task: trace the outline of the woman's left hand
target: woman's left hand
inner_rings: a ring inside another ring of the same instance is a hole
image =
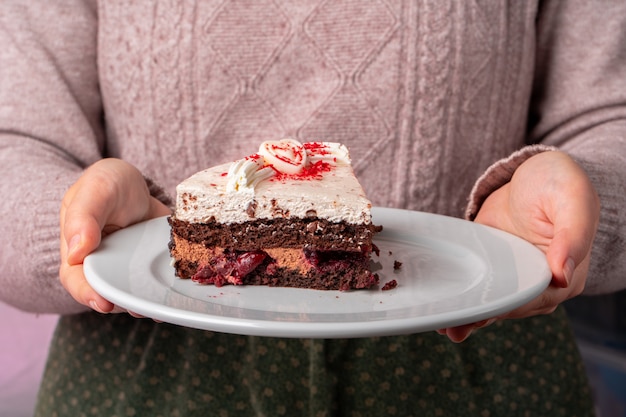
[[[520,165],[509,182],[491,194],[480,208],[475,221],[512,233],[534,244],[546,254],[547,261],[552,273],[552,281],[548,288],[534,300],[506,314],[492,319],[466,325],[439,330],[439,334],[446,334],[453,342],[460,342],[466,339],[474,329],[484,327],[499,319],[512,319],[552,313],[560,303],[583,292],[587,276],[592,245],[598,225],[600,210],[599,198],[587,175],[581,167],[565,153],[558,151],[548,151],[533,156]]]

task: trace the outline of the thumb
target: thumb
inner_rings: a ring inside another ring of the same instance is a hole
[[[553,283],[557,286],[563,288],[570,287],[574,278],[574,272],[584,261],[588,260],[598,223],[598,212],[592,207],[579,207],[578,211],[574,209],[564,210],[559,213],[555,220],[553,237],[546,251],[547,261],[553,274]]]
[[[544,168],[549,169],[547,177],[551,179],[541,191],[545,216],[552,222],[552,237],[549,241],[546,253],[547,260],[553,275],[553,285],[564,288],[571,287],[573,282],[579,277],[583,278],[574,284],[574,288],[582,288],[586,277],[586,271],[577,273],[588,267],[591,249],[598,225],[600,213],[600,203],[598,194],[585,171],[570,157],[562,153],[555,153],[549,152],[538,155],[544,163]]]
[[[111,233],[113,230],[106,230],[105,224],[109,213],[110,202],[106,201],[105,193],[97,192],[97,187],[88,187],[77,184],[69,204],[62,209],[61,218],[61,225],[63,232],[63,237],[67,252],[66,259],[69,265],[74,265],[82,263],[85,257],[100,245],[102,233]]]
[[[74,216],[69,220],[69,224],[64,232],[65,239],[65,243],[67,247],[67,253],[66,260],[69,265],[73,265],[82,264],[86,256],[99,247],[102,238],[122,228],[122,227],[114,225],[105,225],[103,228],[95,217],[86,217],[81,220],[78,216]]]
[[[102,236],[146,218],[146,217],[163,211],[160,203],[151,196],[143,176],[135,167],[123,161],[114,159],[104,159],[91,166],[76,183],[72,186],[63,202],[61,217],[63,235],[67,249],[67,263],[72,264],[81,263],[86,255],[98,247]]]
[[[579,254],[583,251],[572,247],[572,241],[570,237],[570,233],[566,230],[561,230],[555,234],[546,252],[546,256],[553,278],[553,283],[557,286],[563,288],[567,288],[573,280],[574,271],[577,265],[581,262],[584,257]]]
[[[101,228],[97,217],[98,213],[94,213],[93,208],[80,208],[81,194],[90,188],[82,187],[80,181],[69,189],[62,203],[60,216],[61,230],[61,240],[60,245],[62,262],[60,268],[60,279],[62,284],[71,295],[79,302],[101,312],[108,312],[114,308],[113,304],[96,293],[86,281],[83,273],[82,264],[85,257],[99,246],[101,238]],[[98,203],[98,199],[94,196],[94,202]]]
[[[106,223],[106,212],[101,209],[107,206],[99,203],[97,196],[87,196],[86,200],[95,205],[93,207],[87,206],[80,206],[80,202],[65,211],[62,219],[63,227],[64,246],[66,246],[66,259],[69,265],[74,265],[81,264],[86,256],[97,248],[100,244],[102,238],[130,224],[132,219],[118,224]],[[144,218],[154,218],[171,214],[171,209],[154,197],[150,197],[150,206]]]

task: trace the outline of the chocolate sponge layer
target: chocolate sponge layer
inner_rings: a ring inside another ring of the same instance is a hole
[[[373,235],[383,228],[372,225],[356,225],[345,223],[333,223],[320,219],[282,219],[260,220],[238,224],[222,224],[212,221],[205,223],[190,223],[170,217],[168,220],[174,234],[188,241],[210,247],[214,246],[242,251],[252,251],[259,248],[281,247],[286,248],[307,248],[312,250],[329,251],[368,252],[371,250]]]

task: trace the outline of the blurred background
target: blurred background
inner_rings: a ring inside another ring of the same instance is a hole
[[[0,302],[0,357],[0,417],[32,417],[38,388],[47,355],[48,348],[57,319],[55,315],[37,315],[20,311],[4,303]]]
[[[590,297],[580,296],[568,301],[565,305],[578,341],[578,345],[590,380],[599,417],[626,417],[626,290],[614,294]]]

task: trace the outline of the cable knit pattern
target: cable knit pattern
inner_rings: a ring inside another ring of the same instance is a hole
[[[356,171],[377,205],[389,205],[461,216],[473,181],[493,160],[471,145],[475,137],[488,135],[497,126],[517,121],[495,146],[500,157],[520,146],[524,117],[515,117],[492,102],[499,91],[491,81],[507,68],[531,63],[520,58],[521,43],[495,41],[512,21],[522,32],[530,21],[524,6],[514,6],[508,16],[495,7],[480,8],[448,0],[436,4],[381,1],[366,3],[356,1],[291,4],[263,1],[247,4],[240,2],[203,2],[192,7],[186,2],[175,5],[165,21],[160,21],[162,4],[141,11],[151,23],[142,23],[137,30],[115,29],[101,33],[102,55],[114,57],[103,76],[108,87],[130,62],[135,84],[145,90],[136,93],[152,97],[149,108],[134,100],[131,107],[113,120],[112,156],[127,148],[126,159],[136,160],[150,176],[163,180],[170,191],[181,176],[167,173],[171,168],[135,153],[128,143],[153,131],[152,139],[136,149],[175,153],[187,166],[185,174],[213,163],[234,159],[265,137],[295,136],[302,140],[337,140],[350,144]],[[107,46],[121,43],[132,45],[135,52],[124,58]],[[136,31],[151,27],[150,45],[137,45]],[[127,96],[129,91],[103,87],[104,99]],[[419,178],[419,181],[398,181],[378,174],[393,166],[394,178]],[[134,63],[141,51],[149,54],[147,65]],[[104,15],[112,13],[115,2],[103,3]],[[456,164],[440,163],[454,157]],[[475,41],[468,43],[464,33]],[[236,141],[230,146],[224,138]],[[506,71],[514,76],[520,71]]]
[[[0,229],[5,233],[0,258],[0,299],[30,311],[64,313],[56,332],[36,415],[226,415],[230,416],[433,415],[545,415],[590,416],[593,410],[583,368],[562,308],[550,315],[499,322],[457,345],[434,333],[344,340],[312,340],[259,338],[209,332],[133,318],[125,314],[72,313],[84,311],[58,283],[58,216],[61,197],[86,166],[106,156],[123,158],[141,169],[154,196],[165,201],[179,182],[195,171],[249,154],[263,140],[291,136],[304,141],[333,139],[349,146],[357,174],[374,204],[463,216],[470,195],[469,216],[473,216],[489,193],[506,182],[526,156],[554,147],[571,153],[589,173],[602,199],[602,217],[590,268],[589,291],[599,292],[624,288],[626,203],[626,60],[623,43],[626,36],[626,2],[615,0],[598,5],[587,0],[432,0],[59,0],[52,2],[0,1]]]
[[[502,0],[483,2],[383,0],[357,1],[210,0],[199,2],[173,0],[156,2],[64,0],[41,16],[29,2],[7,2],[0,17],[0,68],[0,162],[21,158],[23,164],[0,163],[5,197],[3,230],[9,230],[17,246],[28,248],[29,257],[7,258],[3,250],[1,262],[20,272],[2,291],[3,299],[34,310],[34,276],[62,294],[55,272],[59,256],[49,249],[56,244],[57,210],[14,209],[15,195],[32,195],[18,191],[42,161],[70,161],[47,175],[47,180],[29,187],[45,189],[58,200],[80,169],[105,155],[129,160],[173,196],[176,183],[201,168],[241,157],[265,139],[292,136],[302,140],[333,140],[349,145],[357,173],[375,204],[463,216],[474,183],[493,163],[534,142],[563,148],[588,165],[602,196],[612,202],[619,188],[595,162],[608,158],[590,145],[589,128],[603,123],[612,126],[624,118],[624,76],[597,77],[594,65],[576,66],[586,50],[607,74],[624,70],[615,35],[625,25],[594,25],[610,12],[613,22],[625,18],[626,12],[617,5],[599,10],[577,1],[541,4]],[[624,214],[604,213],[611,226],[601,224],[599,255],[624,239]],[[590,289],[622,288],[623,261],[613,269],[590,275]],[[617,159],[625,129],[617,126],[602,146],[618,150],[608,163],[623,178],[623,168]],[[55,297],[36,307],[40,310],[73,311],[76,307]],[[38,258],[47,265],[45,276],[28,261]],[[40,220],[17,230],[11,225],[24,223],[21,218]],[[34,241],[24,236],[43,236]],[[473,213],[480,199],[472,202]],[[534,75],[544,76],[534,83]]]

